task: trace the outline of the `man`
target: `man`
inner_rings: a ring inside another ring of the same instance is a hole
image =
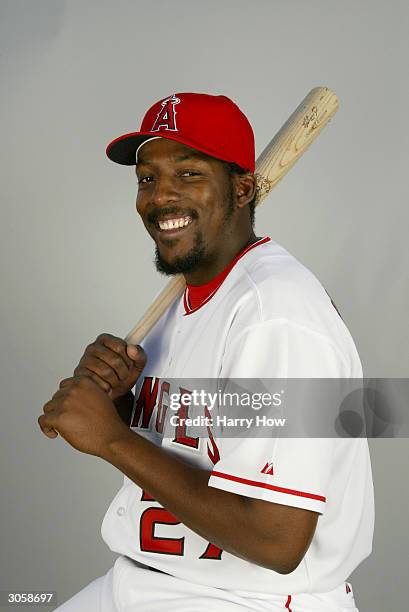
[[[119,164],[135,165],[138,182],[137,211],[156,245],[156,269],[168,275],[183,273],[187,285],[183,297],[169,308],[138,348],[106,333],[87,347],[73,377],[63,380],[38,422],[48,437],[62,436],[76,449],[103,458],[124,473],[124,484],[112,502],[103,520],[102,535],[109,547],[120,555],[112,568],[63,605],[59,610],[152,611],[304,610],[344,611],[356,609],[350,585],[345,582],[358,564],[371,553],[373,526],[373,494],[369,454],[366,439],[229,438],[207,426],[207,437],[194,437],[186,424],[176,424],[170,436],[164,428],[175,379],[341,378],[362,377],[362,369],[353,340],[322,286],[308,270],[269,237],[256,237],[253,228],[254,199],[256,194],[254,139],[250,124],[238,107],[225,96],[179,93],[157,102],[146,113],[139,132],[123,135],[108,146],[107,155]],[[181,400],[178,415],[190,414]],[[180,389],[186,396],[193,393],[192,388]]]

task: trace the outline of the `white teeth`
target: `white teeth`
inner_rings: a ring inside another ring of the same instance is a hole
[[[188,215],[187,217],[181,218],[172,219],[165,221],[159,221],[158,223],[161,230],[175,229],[187,226],[188,224],[192,222],[192,220]]]

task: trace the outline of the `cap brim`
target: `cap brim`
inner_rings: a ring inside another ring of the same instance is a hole
[[[150,132],[136,132],[122,135],[111,142],[106,149],[106,153],[109,159],[119,164],[126,165],[136,165],[136,149],[146,140],[152,138],[153,134]]]

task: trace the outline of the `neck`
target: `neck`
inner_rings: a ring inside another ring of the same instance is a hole
[[[223,271],[240,252],[261,238],[255,236],[253,229],[249,234],[240,241],[235,241],[232,245],[226,244],[223,245],[223,251],[215,255],[211,263],[207,264],[206,267],[201,267],[189,273],[184,274],[184,277],[187,284],[196,286],[205,284],[209,282]]]

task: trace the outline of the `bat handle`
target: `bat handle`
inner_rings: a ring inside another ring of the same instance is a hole
[[[157,322],[169,306],[178,298],[183,294],[186,285],[185,280],[183,275],[179,274],[172,279],[158,295],[150,307],[143,316],[126,336],[125,341],[131,344],[139,344],[144,338],[150,330]]]

